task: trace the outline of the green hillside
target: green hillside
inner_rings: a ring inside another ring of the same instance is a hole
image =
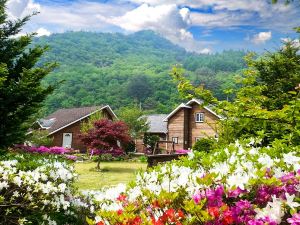
[[[109,104],[115,109],[122,106],[140,103],[144,109],[151,110],[155,112],[169,112],[174,106],[180,102],[176,87],[169,77],[169,71],[173,64],[180,63],[187,69],[187,75],[196,84],[204,83],[209,88],[213,90],[219,98],[226,98],[222,91],[229,87],[233,87],[233,75],[245,66],[243,61],[244,51],[228,51],[212,55],[201,55],[189,53],[165,39],[149,31],[144,31],[129,35],[107,33],[73,32],[52,35],[48,37],[36,38],[35,44],[49,45],[51,49],[40,62],[49,61],[57,61],[60,66],[44,80],[46,84],[52,84],[64,80],[44,103],[48,113],[58,108],[94,105]]]

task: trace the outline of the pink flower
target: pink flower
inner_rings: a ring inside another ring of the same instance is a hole
[[[300,225],[300,213],[294,213],[292,217],[287,219],[288,223],[292,224],[293,225]]]
[[[70,155],[66,155],[66,158],[73,161],[76,161],[77,157],[78,156]]]
[[[195,203],[195,204],[199,204],[199,203],[201,200],[201,196],[200,192],[197,192],[197,193],[192,196],[194,197],[192,197]]]

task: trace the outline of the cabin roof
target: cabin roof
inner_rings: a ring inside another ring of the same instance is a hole
[[[167,133],[167,122],[163,120],[166,118],[167,114],[153,114],[145,116],[147,119],[148,125],[149,123],[149,128],[148,133]]]
[[[183,108],[191,108],[191,106],[189,106],[193,103],[196,103],[200,105],[204,104],[202,103],[204,102],[200,99],[193,99],[191,100],[186,103],[182,103],[169,114],[165,117],[164,121],[166,122],[178,111]],[[212,105],[208,106],[204,106],[203,108],[205,109],[220,119],[222,119],[222,117],[212,110]]]
[[[60,109],[56,111],[44,118],[37,121],[41,128],[46,129],[49,131],[49,135],[50,135],[57,132],[62,129],[71,125],[83,119],[88,117],[93,114],[101,110],[106,109],[107,109],[113,118],[117,118],[116,116],[110,107],[111,106],[105,105],[107,106],[98,106],[84,107],[76,108]]]

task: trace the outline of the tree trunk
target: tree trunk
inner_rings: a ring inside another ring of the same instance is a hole
[[[101,156],[98,157],[97,168],[96,166],[97,170],[100,170],[100,159],[101,161],[100,157]]]

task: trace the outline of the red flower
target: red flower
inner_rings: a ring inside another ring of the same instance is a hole
[[[226,225],[232,224],[234,221],[234,217],[233,219],[232,212],[229,210],[228,210],[224,212],[223,220],[223,224]]]
[[[122,194],[120,194],[117,199],[118,201],[122,202],[126,200],[127,196]]]
[[[183,219],[185,216],[183,212],[183,211],[180,210],[179,209],[177,214],[180,219]]]
[[[217,207],[209,207],[208,210],[209,214],[213,217],[215,218],[219,216],[219,208]]]
[[[117,209],[117,214],[120,215],[124,212],[122,211],[124,210],[120,209],[118,211]]]
[[[97,225],[104,225],[106,224],[102,221],[101,221],[96,224]]]

